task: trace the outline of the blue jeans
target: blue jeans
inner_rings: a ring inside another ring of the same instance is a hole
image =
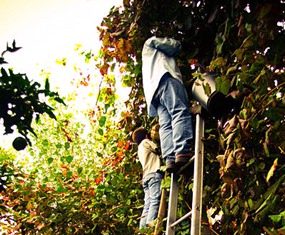
[[[192,117],[191,113],[190,113],[188,96],[186,90],[184,86],[181,82],[176,79],[172,78],[168,73],[163,76],[161,80],[158,88],[152,102],[156,108],[158,114],[160,127],[159,131],[160,135],[162,156],[166,161],[171,160],[169,161],[175,160],[175,156],[182,155],[190,155],[190,150],[193,138]]]
[[[144,227],[151,222],[157,218],[158,211],[159,207],[161,192],[161,190],[160,185],[161,187],[162,174],[158,173],[149,173],[143,180],[144,200],[144,205],[139,227],[140,229]]]

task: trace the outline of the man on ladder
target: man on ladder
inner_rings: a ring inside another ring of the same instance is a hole
[[[171,38],[153,36],[147,40],[144,44],[142,52],[142,64],[143,86],[149,116],[158,116],[160,128],[159,130],[161,145],[162,156],[166,164],[166,170],[171,174],[172,182],[172,186],[177,187],[177,175],[180,169],[188,163],[194,155],[193,131],[192,124],[192,114],[190,113],[189,102],[187,92],[183,84],[181,73],[175,61],[175,57],[179,52],[181,48],[180,42]],[[168,216],[167,227],[174,231],[169,223],[176,219],[176,213],[178,188],[172,190],[169,201],[170,201],[168,212]],[[166,233],[170,235],[175,233]]]
[[[195,149],[194,153],[192,118],[189,107],[189,102],[185,88],[183,84],[181,73],[175,61],[175,57],[179,52],[181,48],[180,41],[170,38],[152,36],[144,44],[142,52],[142,63],[143,87],[147,105],[148,114],[151,116],[158,116],[160,127],[159,131],[161,143],[162,156],[166,162],[166,169],[171,175],[171,184],[167,220],[166,235],[175,235],[175,226],[183,220],[191,215],[191,235],[201,235],[201,229],[202,201],[203,177],[203,161],[204,147],[203,143],[204,133],[204,121],[201,115],[202,107],[214,116],[218,116],[230,108],[225,96],[216,90],[214,78],[210,75],[205,73],[196,79],[192,87],[192,94],[195,100],[199,101],[200,112],[196,112]],[[189,165],[194,161],[194,165],[192,210],[181,218],[176,221],[176,217],[178,194],[178,185],[177,181],[179,174]],[[210,94],[206,93],[204,87],[210,87]]]
[[[187,92],[183,84],[181,73],[175,61],[175,57],[179,52],[181,48],[180,42],[171,38],[164,38],[153,36],[144,43],[142,54],[142,65],[143,85],[147,106],[148,114],[151,116],[158,116],[160,128],[159,131],[161,142],[162,157],[166,162],[167,171],[171,173],[177,171],[190,160],[194,153],[193,139],[192,116],[190,112]]]

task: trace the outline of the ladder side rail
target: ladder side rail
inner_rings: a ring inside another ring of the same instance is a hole
[[[176,174],[172,173],[171,174],[171,183],[169,195],[168,210],[167,220],[166,229],[166,235],[175,235],[175,228],[171,226],[176,219],[177,206],[178,200],[178,178]]]
[[[191,231],[190,235],[201,235],[201,227],[202,207],[202,203],[203,181],[203,171],[204,149],[203,139],[204,135],[204,121],[199,113],[196,116],[196,128],[195,149],[194,172],[193,195],[192,204],[192,208]]]

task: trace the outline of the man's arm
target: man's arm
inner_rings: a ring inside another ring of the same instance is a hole
[[[145,45],[151,47],[160,51],[168,56],[172,57],[177,55],[179,52],[181,48],[181,44],[180,42],[176,40],[171,38],[167,38],[151,37],[146,41]]]
[[[161,153],[158,147],[153,141],[149,140],[150,141],[146,141],[144,144],[144,147],[149,151],[157,155],[161,155]]]

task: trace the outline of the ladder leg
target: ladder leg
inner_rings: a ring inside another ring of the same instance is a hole
[[[172,225],[175,222],[176,218],[177,205],[178,199],[178,176],[173,173],[171,173],[171,183],[169,195],[168,210],[167,220],[166,231],[166,235],[174,235],[175,233],[175,227],[170,225]]]
[[[157,235],[161,232],[161,228],[163,223],[163,219],[165,216],[166,208],[167,190],[164,188],[163,187],[161,195],[160,204],[158,212],[157,221],[155,228],[154,234],[152,235]]]
[[[201,223],[202,207],[202,203],[203,181],[203,169],[204,147],[203,143],[204,131],[204,121],[201,117],[199,113],[196,116],[196,128],[195,149],[194,172],[193,194],[192,205],[192,210],[191,231],[190,235],[201,235]]]

